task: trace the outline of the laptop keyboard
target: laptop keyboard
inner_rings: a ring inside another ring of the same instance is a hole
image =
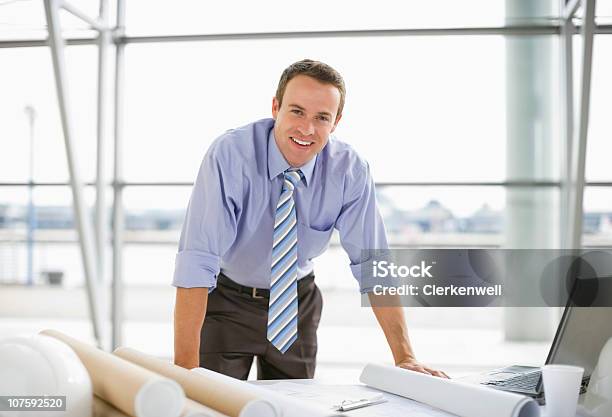
[[[487,385],[491,385],[502,388],[508,388],[517,389],[523,391],[531,391],[535,390],[541,375],[541,371],[535,371],[515,376],[504,380],[498,381],[492,380],[485,383]]]

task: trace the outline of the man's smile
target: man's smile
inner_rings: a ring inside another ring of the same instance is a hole
[[[293,143],[303,148],[305,148],[310,146],[315,142],[301,140],[293,136],[288,137],[290,138]]]

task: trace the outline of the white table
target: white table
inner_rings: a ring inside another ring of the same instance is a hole
[[[330,384],[314,379],[295,379],[291,380],[272,380],[248,381],[259,386],[274,389],[275,392],[308,401],[312,401],[321,405],[330,406],[336,404],[343,398],[355,398],[372,396],[380,391],[361,384]],[[343,413],[344,415],[352,417],[403,417],[407,416],[414,417],[451,417],[455,415],[400,396],[384,392],[386,402]],[[545,406],[541,406],[541,415],[546,417]],[[583,417],[580,413],[576,417]]]

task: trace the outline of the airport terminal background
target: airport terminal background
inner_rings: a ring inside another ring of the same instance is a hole
[[[103,151],[105,191],[105,238],[103,280],[108,291],[113,274],[111,238],[112,198],[120,187],[124,220],[122,233],[122,344],[166,358],[172,357],[173,266],[184,210],[201,159],[212,140],[226,130],[270,115],[271,99],[281,72],[290,63],[308,56],[329,63],[345,76],[348,101],[336,135],[354,146],[368,160],[377,184],[377,197],[392,247],[467,247],[558,248],[565,232],[563,186],[565,176],[562,44],[559,29],[561,3],[555,0],[359,2],[314,0],[298,11],[282,2],[234,0],[213,6],[197,1],[126,1],[125,36],[123,71],[121,154],[121,185],[113,187],[114,136],[110,114]],[[50,48],[39,41],[48,37],[42,0],[0,1],[0,337],[52,327],[92,342],[86,293]],[[555,310],[413,308],[406,311],[410,334],[419,360],[454,375],[515,363],[540,365],[544,360],[560,313]],[[391,361],[391,354],[370,309],[360,307],[359,292],[336,234],[327,252],[315,261],[316,280],[324,295],[324,310],[319,335],[318,378],[355,379],[366,360]],[[612,170],[610,166],[612,120],[609,116],[612,85],[612,1],[599,0],[596,9],[587,142],[581,245],[588,248],[612,247]],[[97,34],[69,13],[61,13],[64,37],[85,40],[66,46],[67,82],[72,111],[75,149],[90,221],[95,220],[98,72]],[[579,96],[581,39],[578,32],[574,37],[574,82],[576,102]],[[89,15],[98,15],[98,0],[78,2]],[[115,21],[117,2],[109,1],[111,24]],[[183,41],[180,35],[203,35],[199,40]],[[218,39],[213,34],[254,34]],[[102,303],[109,318],[109,290]],[[303,35],[310,31],[330,31],[316,36]],[[527,320],[533,324],[531,331],[519,325]],[[108,102],[114,87],[108,82]],[[256,34],[281,33],[269,38]],[[353,31],[340,37],[336,31]]]

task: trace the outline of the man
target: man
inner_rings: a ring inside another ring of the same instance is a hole
[[[361,264],[370,260],[362,258],[362,249],[387,249],[387,242],[382,220],[376,206],[374,184],[367,164],[349,145],[329,137],[341,120],[345,97],[345,85],[339,73],[324,63],[303,59],[283,71],[272,105],[273,119],[265,119],[225,133],[212,144],[204,158],[194,186],[180,240],[173,283],[177,288],[175,312],[175,363],[188,369],[199,366],[245,380],[256,356],[259,379],[310,378],[314,376],[317,347],[316,335],[322,304],[320,292],[314,283],[312,259],[325,251],[334,227],[339,231],[341,242],[351,261],[350,267],[363,293],[372,290],[361,285]],[[398,307],[372,307],[377,319],[387,339],[397,366],[439,376],[446,375],[417,363],[410,344],[402,309]]]

